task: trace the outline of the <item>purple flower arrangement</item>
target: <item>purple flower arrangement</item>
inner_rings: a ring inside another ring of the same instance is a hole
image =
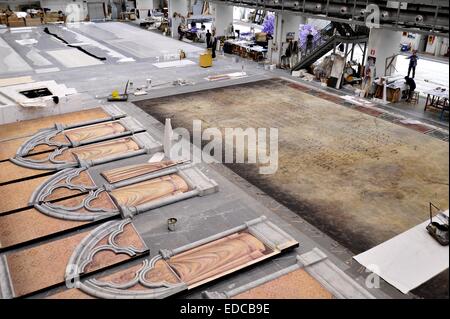
[[[275,16],[273,13],[269,13],[265,18],[264,22],[263,23],[263,28],[262,32],[266,33],[270,35],[273,35],[275,27]]]
[[[312,35],[316,38],[319,36],[317,35],[319,32],[313,25],[305,24],[304,25],[300,25],[299,32],[299,36],[300,46],[304,46],[305,45],[307,41],[307,37],[310,32],[312,32]]]

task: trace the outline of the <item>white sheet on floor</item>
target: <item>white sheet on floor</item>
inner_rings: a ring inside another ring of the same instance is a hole
[[[59,72],[60,70],[60,69],[56,67],[54,68],[49,68],[35,69],[35,71],[37,74],[48,73],[55,72]]]
[[[25,72],[33,70],[28,64],[9,44],[0,37],[0,75],[10,73]]]
[[[53,57],[64,66],[68,68],[72,68],[90,66],[103,64],[101,61],[82,52],[77,49],[73,48],[74,49],[69,49],[50,51],[46,52]]]
[[[368,269],[375,273],[405,294],[419,286],[445,270],[449,268],[449,246],[442,246],[433,238],[427,232],[426,227],[429,223],[429,219],[423,223],[353,258]],[[449,212],[448,210],[444,213],[448,216]]]
[[[192,61],[185,59],[183,60],[179,60],[166,62],[154,63],[153,65],[158,68],[163,68],[178,67],[182,67],[191,65],[195,65],[196,63]]]

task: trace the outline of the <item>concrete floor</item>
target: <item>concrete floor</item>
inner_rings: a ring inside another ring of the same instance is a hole
[[[429,199],[448,208],[448,144],[433,138],[348,109],[287,87],[279,81],[251,84],[244,93],[244,88],[213,89],[264,80],[287,75],[284,71],[266,71],[258,64],[248,61],[237,62],[228,56],[219,56],[212,68],[204,69],[194,65],[181,68],[158,69],[153,64],[180,47],[188,52],[188,58],[196,62],[201,48],[174,40],[121,23],[104,23],[69,27],[73,32],[54,25],[52,31],[76,41],[82,39],[94,53],[109,57],[101,65],[69,68],[46,52],[68,49],[64,45],[42,32],[42,28],[32,28],[30,32],[4,32],[0,37],[31,67],[0,74],[2,78],[31,74],[35,81],[53,80],[76,88],[78,92],[96,97],[100,105],[113,89],[123,89],[127,80],[133,80],[135,87],[143,85],[149,77],[155,85],[145,96],[131,97],[132,100],[162,99],[139,104],[153,106],[145,110],[160,120],[167,116],[173,116],[176,125],[191,127],[193,118],[202,118],[208,126],[232,125],[280,127],[280,169],[276,175],[264,178],[254,173],[256,167],[231,166],[242,178],[220,165],[207,172],[226,188],[220,200],[211,207],[211,201],[208,197],[204,202],[186,205],[182,203],[156,210],[153,214],[140,216],[136,221],[138,229],[154,252],[166,237],[156,228],[174,211],[181,212],[190,224],[179,238],[172,238],[171,245],[175,246],[210,234],[195,222],[206,223],[212,229],[234,225],[263,212],[302,242],[301,252],[313,247],[320,247],[344,270],[359,281],[365,280],[359,266],[351,260],[352,254],[366,249],[426,219],[426,206]],[[274,260],[275,267],[270,263],[250,271],[250,277],[243,274],[213,285],[210,290],[217,290],[248,281],[264,273],[270,273],[293,260],[293,255]],[[441,275],[414,293],[424,297],[448,296],[448,285],[443,285]],[[249,77],[238,80],[207,82],[206,76],[242,71],[242,64]],[[132,105],[124,104],[126,112],[149,125],[159,122]],[[374,293],[379,297],[404,297],[384,283],[382,289]],[[172,82],[180,78],[194,83],[187,86],[173,86]],[[37,44],[22,45],[15,41],[26,39],[39,39]],[[181,102],[179,97],[164,97],[189,93],[190,103]],[[132,45],[123,45],[124,37],[131,39]],[[157,42],[154,52],[139,45],[147,47]],[[12,53],[0,50],[0,59]],[[130,58],[135,61],[118,62],[124,58]],[[212,90],[204,93],[190,93],[207,89]],[[313,226],[325,231],[332,239]],[[189,297],[199,297],[199,291]],[[448,283],[448,272],[443,275]],[[175,114],[179,109],[185,112]],[[303,217],[312,223],[304,222]]]

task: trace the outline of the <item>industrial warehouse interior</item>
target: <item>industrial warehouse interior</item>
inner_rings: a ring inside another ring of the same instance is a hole
[[[0,0],[0,299],[164,299],[181,301],[181,306],[166,311],[187,315],[244,314],[269,311],[251,300],[304,302],[313,299],[449,299],[449,1],[440,0],[373,1],[341,0]],[[202,306],[218,300],[238,307],[211,310]]]

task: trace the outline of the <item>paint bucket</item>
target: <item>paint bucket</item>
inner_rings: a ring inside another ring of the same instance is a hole
[[[167,221],[169,231],[175,231],[176,227],[177,219],[175,218],[169,218]]]

